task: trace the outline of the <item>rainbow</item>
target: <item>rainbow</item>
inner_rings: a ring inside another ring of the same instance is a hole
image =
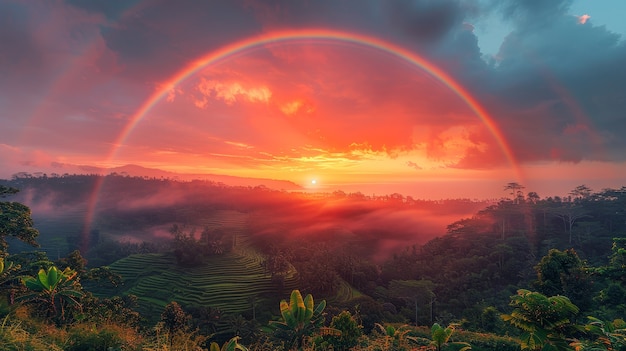
[[[472,95],[451,77],[439,68],[413,52],[392,43],[370,36],[326,29],[307,29],[305,30],[290,30],[269,32],[238,41],[206,54],[187,65],[162,84],[154,93],[147,98],[130,118],[115,140],[111,151],[107,157],[106,163],[110,165],[118,151],[138,124],[154,106],[166,96],[171,90],[204,67],[228,60],[235,55],[244,53],[249,50],[301,40],[318,40],[351,44],[375,49],[400,59],[425,71],[452,91],[467,104],[467,105],[485,125],[495,139],[519,181],[523,178],[519,167],[511,150],[498,126]],[[87,228],[93,217],[102,182],[98,182],[91,198],[86,223]]]
[[[480,104],[458,83],[451,77],[439,68],[416,54],[396,45],[374,37],[333,30],[318,29],[310,30],[294,30],[270,32],[236,42],[209,53],[192,62],[175,74],[148,98],[130,118],[113,144],[113,149],[108,157],[108,162],[113,160],[119,147],[123,145],[130,134],[147,113],[173,89],[202,68],[224,61],[235,55],[255,48],[298,40],[328,40],[355,44],[380,50],[421,68],[447,87],[463,100],[467,105],[481,120],[493,136],[515,172],[517,178],[521,179],[521,173],[511,149],[497,125]]]

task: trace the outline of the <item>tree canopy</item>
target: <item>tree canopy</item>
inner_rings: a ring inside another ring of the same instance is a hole
[[[8,243],[6,238],[10,236],[18,239],[33,246],[38,246],[36,239],[39,234],[38,230],[33,227],[33,221],[31,217],[31,212],[29,207],[17,202],[0,201],[0,257],[7,257]],[[14,188],[0,185],[0,199],[16,193],[20,190]]]

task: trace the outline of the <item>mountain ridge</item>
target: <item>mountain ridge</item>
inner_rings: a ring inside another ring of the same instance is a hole
[[[57,172],[50,172],[50,174],[93,174],[106,175],[114,173],[132,176],[156,178],[163,178],[184,181],[190,181],[194,180],[209,181],[217,183],[222,183],[229,186],[263,186],[278,190],[301,190],[304,188],[291,181],[274,179],[263,178],[243,177],[228,175],[206,173],[181,173],[163,170],[156,168],[150,168],[134,164],[129,164],[122,166],[108,168],[85,165],[80,165],[62,164],[58,163],[53,166]],[[19,172],[14,174],[13,177],[24,177],[30,174],[37,176],[42,176],[45,172],[39,171],[34,172]]]

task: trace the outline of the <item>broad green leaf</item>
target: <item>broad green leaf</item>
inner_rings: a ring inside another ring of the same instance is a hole
[[[299,290],[293,290],[290,297],[290,306],[291,312],[296,322],[298,323],[302,322],[304,315],[300,315],[300,306],[304,307],[304,303],[302,297],[302,296]],[[304,312],[303,309],[302,312]]]
[[[307,295],[304,300],[304,304],[306,309],[305,314],[305,320],[309,320],[313,317],[314,307],[314,302],[313,298],[311,294],[307,294]]]
[[[280,309],[281,315],[283,319],[287,325],[294,326],[296,323],[294,316],[293,316],[291,311],[290,306],[284,299],[280,303]]]
[[[58,284],[59,280],[59,273],[58,269],[54,266],[53,266],[48,269],[47,280],[49,286],[53,288]]]
[[[40,269],[38,273],[37,278],[40,284],[45,290],[49,290],[50,288],[50,286],[48,282],[48,276],[45,270],[44,269]]]
[[[22,281],[26,287],[30,290],[37,291],[41,291],[43,287],[42,286],[35,278],[31,277],[27,277],[23,279],[22,280]]]
[[[322,300],[317,306],[314,311],[313,316],[316,318],[321,315],[326,306],[326,300]]]

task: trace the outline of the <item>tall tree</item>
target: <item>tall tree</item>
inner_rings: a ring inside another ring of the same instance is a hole
[[[564,295],[571,299],[571,301],[583,310],[588,310],[591,306],[593,301],[592,286],[587,265],[579,257],[574,249],[570,249],[563,251],[552,249],[547,253],[535,267],[537,274],[537,278],[535,284],[540,292],[547,295]]]
[[[36,239],[39,233],[33,226],[30,208],[20,203],[16,202],[0,201],[0,257],[5,258],[8,254],[8,245],[6,238],[10,236],[18,239],[33,246],[37,247]],[[16,193],[20,190],[10,187],[0,185],[0,199]]]
[[[561,206],[557,208],[553,208],[551,212],[557,217],[561,219],[563,222],[565,230],[568,235],[568,243],[571,244],[572,242],[572,229],[577,220],[588,217],[588,214],[584,207],[575,204],[570,202],[566,202]]]
[[[402,299],[414,305],[415,319],[416,326],[419,324],[419,320],[418,315],[421,307],[428,306],[426,312],[432,322],[433,316],[433,306],[435,299],[435,295],[433,291],[434,287],[434,283],[429,280],[392,280],[389,285],[389,294],[393,297]]]
[[[514,203],[519,203],[519,202],[524,200],[524,196],[523,189],[525,189],[526,188],[522,185],[518,183],[514,182],[511,182],[504,186],[504,190],[509,192],[511,196]]]

